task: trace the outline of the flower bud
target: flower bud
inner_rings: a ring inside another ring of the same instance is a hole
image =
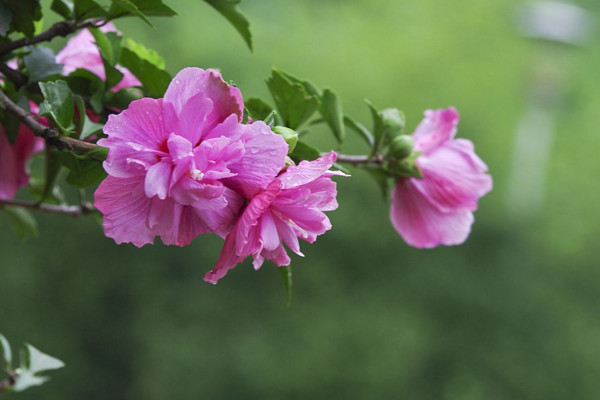
[[[391,138],[401,135],[404,129],[405,125],[405,117],[403,113],[396,108],[389,108],[381,110],[379,113],[384,127],[386,131],[386,137]]]
[[[293,130],[289,128],[281,126],[276,126],[272,128],[273,132],[282,136],[287,144],[289,148],[288,153],[289,154],[293,151],[298,141],[298,133]]]
[[[399,135],[392,139],[389,148],[388,154],[390,158],[397,160],[401,160],[409,156],[413,149],[415,142],[412,136],[404,135]]]

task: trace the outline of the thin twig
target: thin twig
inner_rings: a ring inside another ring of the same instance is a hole
[[[46,41],[49,41],[56,37],[60,36],[64,37],[80,29],[92,26],[96,26],[102,23],[102,19],[95,18],[91,19],[87,19],[78,23],[74,21],[61,21],[54,24],[47,30],[37,35],[30,39],[28,38],[23,38],[0,45],[0,57],[15,50],[26,46]]]
[[[42,212],[64,215],[74,217],[90,214],[94,212],[94,208],[90,204],[86,203],[81,206],[67,205],[55,205],[28,201],[14,200],[0,200],[0,207],[8,206],[12,206],[30,209]]]
[[[349,155],[337,153],[337,157],[336,162],[346,164],[357,166],[366,165],[382,165],[385,160],[384,156],[378,153],[371,157],[364,155]]]
[[[98,145],[68,137],[60,137],[59,132],[38,122],[33,115],[28,113],[17,105],[0,89],[0,102],[5,109],[18,117],[36,136],[43,137],[47,143],[60,149],[68,149],[72,151],[83,152],[87,152],[98,147]]]
[[[26,76],[20,72],[11,68],[7,64],[0,63],[0,72],[7,78],[15,84],[18,88],[26,84],[28,80]]]

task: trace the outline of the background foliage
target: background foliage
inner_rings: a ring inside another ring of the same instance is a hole
[[[600,44],[596,35],[586,47],[558,47],[520,37],[513,23],[518,0],[456,1],[250,1],[242,6],[252,24],[254,55],[229,25],[207,4],[172,0],[167,3],[181,14],[174,19],[152,19],[156,31],[135,18],[116,22],[123,34],[159,51],[172,73],[185,66],[217,67],[240,87],[245,96],[269,97],[264,81],[273,65],[336,91],[348,113],[370,123],[365,95],[379,107],[397,106],[405,111],[410,130],[419,122],[423,109],[455,105],[462,114],[458,135],[472,139],[495,179],[495,190],[481,201],[473,232],[465,246],[423,251],[406,247],[391,226],[377,187],[359,171],[339,184],[340,209],[332,214],[334,229],[312,246],[303,246],[306,259],[293,258],[295,295],[291,309],[285,309],[285,295],[274,266],[266,265],[256,274],[246,262],[214,288],[200,279],[216,260],[221,240],[203,236],[187,248],[117,246],[104,236],[93,218],[74,220],[56,216],[40,216],[40,237],[21,243],[2,220],[0,235],[0,329],[12,342],[27,341],[64,361],[68,368],[53,373],[53,382],[21,394],[7,394],[5,398],[86,399],[242,398],[381,399],[591,399],[600,395],[600,272],[597,267],[599,226],[597,170]],[[541,206],[529,211],[512,207],[507,192],[515,129],[526,107],[532,79],[547,62],[563,65],[565,98],[553,112],[557,127]],[[324,148],[336,146],[329,134],[320,139],[317,131],[311,139]],[[360,138],[349,137],[346,152],[360,149]],[[592,1],[579,3],[597,15],[599,7]],[[54,40],[52,47],[57,51],[66,40]]]

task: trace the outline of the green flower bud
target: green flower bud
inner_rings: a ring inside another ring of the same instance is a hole
[[[405,117],[403,113],[396,108],[389,108],[379,111],[383,124],[389,131],[391,137],[401,134],[404,129],[405,123]]]
[[[412,136],[404,135],[399,135],[392,139],[389,148],[388,154],[390,158],[397,160],[401,160],[409,156],[412,152],[415,142]]]
[[[272,128],[273,132],[282,136],[289,147],[288,154],[290,154],[294,149],[298,141],[298,134],[293,130],[289,128],[281,126],[276,126]]]
[[[411,152],[410,155],[402,159],[390,157],[387,166],[387,170],[392,174],[398,177],[405,177],[422,178],[422,174],[420,170],[416,164],[416,159],[422,153],[418,152]]]

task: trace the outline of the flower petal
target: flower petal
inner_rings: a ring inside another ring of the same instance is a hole
[[[463,138],[460,142],[456,140],[446,143],[429,154],[418,157],[417,164],[424,175],[422,179],[414,179],[412,183],[431,204],[436,206],[441,211],[446,213],[455,212],[476,211],[479,198],[489,192],[492,187],[492,179],[486,172],[488,167],[474,154],[472,144]]]
[[[241,193],[247,198],[251,198],[258,192],[266,188],[285,165],[285,160],[288,150],[288,146],[280,135],[273,133],[267,125],[260,121],[247,125],[237,124],[234,128],[230,117],[225,123],[217,127],[210,135],[221,133],[232,135],[231,140],[237,140],[243,144],[244,152],[239,159],[227,164],[230,171],[237,175],[223,181],[230,187]]]
[[[103,215],[103,225],[106,236],[114,239],[118,244],[128,242],[140,247],[148,243],[153,243],[154,233],[147,227],[147,220],[152,200],[145,196],[143,177],[131,178],[116,178],[109,175],[99,186],[94,195],[94,205]]]
[[[186,108],[186,104],[193,99],[194,104],[205,104],[200,97],[195,97],[199,94],[204,97],[210,99],[213,105],[211,112],[207,115],[203,125],[207,131],[223,121],[231,114],[235,114],[240,122],[243,112],[243,103],[241,93],[238,89],[227,84],[216,70],[209,69],[205,71],[199,68],[183,68],[172,80],[164,96],[164,103],[170,105],[165,109],[172,110],[179,120],[183,120],[194,117],[189,114],[194,112],[194,108]]]
[[[456,133],[459,120],[459,115],[455,108],[450,107],[446,109],[432,110],[425,111],[425,118],[417,127],[413,135],[415,142],[414,151],[421,151],[426,154],[453,138]]]
[[[150,198],[156,196],[160,199],[164,200],[167,196],[169,189],[172,170],[172,164],[167,161],[162,161],[155,164],[148,169],[145,178],[145,192],[147,197]]]
[[[284,173],[278,177],[282,182],[282,188],[285,189],[297,187],[315,180],[325,174],[331,167],[336,158],[336,153],[333,151],[313,161],[302,161],[296,166],[289,166]]]
[[[450,213],[445,213],[439,210],[436,206],[431,204],[428,200],[414,185],[414,179],[400,179],[392,193],[392,206],[390,212],[390,217],[393,225],[398,232],[409,245],[419,248],[431,248],[440,244],[449,245],[455,245],[463,243],[469,235],[474,218],[470,211]]]

